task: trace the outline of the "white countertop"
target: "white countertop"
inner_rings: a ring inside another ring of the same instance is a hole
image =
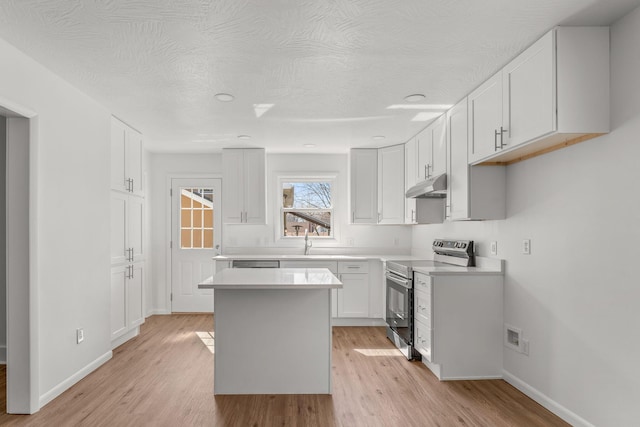
[[[385,255],[375,254],[353,255],[342,255],[320,254],[307,255],[299,254],[231,254],[229,255],[221,255],[213,257],[214,261],[246,260],[248,259],[255,260],[309,260],[338,261],[375,260],[388,261],[392,260],[403,261],[420,260],[425,258],[408,255]]]
[[[238,269],[224,269],[197,285],[201,289],[320,289],[342,288],[342,283],[327,268],[282,268],[250,269],[240,268]]]

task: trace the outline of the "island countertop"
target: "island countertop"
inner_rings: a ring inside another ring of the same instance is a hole
[[[201,289],[323,289],[342,288],[342,284],[335,275],[325,268],[239,268],[235,269],[225,269],[206,279],[197,286]]]

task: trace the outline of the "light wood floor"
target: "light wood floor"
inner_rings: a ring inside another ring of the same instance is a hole
[[[0,370],[0,426],[316,426],[320,427],[341,426],[567,426],[564,422],[502,380],[440,382],[422,363],[410,362],[398,355],[385,336],[384,328],[334,328],[333,351],[333,395],[214,396],[212,391],[213,379],[213,355],[196,332],[212,331],[211,315],[178,314],[169,316],[151,316],[143,326],[141,335],[116,349],[111,360],[33,415],[29,416],[6,415],[5,369]],[[255,356],[260,357],[258,347]]]

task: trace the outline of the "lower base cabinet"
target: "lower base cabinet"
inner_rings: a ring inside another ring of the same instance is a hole
[[[423,362],[440,380],[479,379],[502,378],[503,291],[503,277],[499,275],[439,275],[431,276],[420,273],[414,273],[414,333],[416,350],[421,353]]]
[[[144,295],[144,262],[117,266],[111,268],[111,337],[112,341],[126,334],[143,323],[145,319],[143,307]]]

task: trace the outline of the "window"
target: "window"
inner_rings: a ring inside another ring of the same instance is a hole
[[[332,181],[325,179],[288,179],[281,182],[282,209],[281,207],[282,229],[281,237],[289,237],[304,236],[306,229],[311,237],[333,237],[334,232],[333,225]]]
[[[180,215],[180,249],[209,249],[213,248],[214,237],[213,230],[213,190],[202,188],[181,188]]]

